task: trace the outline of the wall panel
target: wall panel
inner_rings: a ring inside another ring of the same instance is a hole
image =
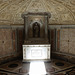
[[[53,35],[53,37],[51,39],[52,40],[52,43],[51,44],[52,46],[51,47],[53,47],[51,49],[52,54],[51,54],[52,58],[57,58],[57,59],[60,59],[71,62],[71,63],[75,63],[75,60],[74,60],[75,59],[75,25],[51,25],[49,26],[50,30],[56,30],[55,34],[54,35],[53,34],[50,34],[50,35]],[[55,44],[53,44],[53,41],[55,41]],[[53,39],[53,37],[55,36],[55,39]],[[55,50],[53,50],[54,48],[55,47]],[[53,32],[52,33],[53,33]],[[56,46],[56,47],[55,46]]]
[[[23,38],[23,30],[24,32],[23,27],[17,26],[18,27],[14,26],[4,26],[2,27],[1,25],[0,30],[0,65],[2,61],[3,62],[8,61],[15,58],[23,56],[20,54],[22,54],[22,50]]]
[[[3,55],[3,57],[10,54],[11,53],[12,53],[13,46],[12,45],[12,29],[7,29],[3,28],[5,29],[0,29],[0,37],[1,35],[0,40],[1,46],[0,50],[1,48],[3,49],[1,50],[0,51],[1,51],[0,54],[2,58]]]
[[[61,38],[60,41],[60,52],[70,53],[71,54],[75,54],[75,28],[61,28],[63,29],[59,29],[61,30],[60,37]]]
[[[69,42],[68,40],[69,44],[69,53],[74,54],[75,54],[75,28],[69,28]]]

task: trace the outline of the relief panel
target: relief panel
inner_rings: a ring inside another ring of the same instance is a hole
[[[1,48],[0,46],[1,51],[0,49],[0,55],[5,56],[11,54],[13,49],[12,42],[12,30],[10,29],[0,29],[0,36],[2,33],[2,37],[1,35],[0,38],[1,46],[0,44]]]

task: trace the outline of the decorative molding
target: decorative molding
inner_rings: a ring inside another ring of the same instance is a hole
[[[75,25],[49,25],[49,28],[52,29],[56,29],[67,28],[74,28],[75,26]]]
[[[75,25],[47,25],[50,27],[47,29],[55,29],[68,28],[74,28],[75,26]],[[11,24],[13,25],[0,25],[0,28],[13,28],[11,29],[18,28],[24,28],[24,25],[22,24],[18,25],[14,24],[16,25]]]
[[[73,54],[72,54],[61,52],[55,51],[57,52],[52,52],[52,53],[64,55],[69,56],[71,56],[75,58],[75,55]]]

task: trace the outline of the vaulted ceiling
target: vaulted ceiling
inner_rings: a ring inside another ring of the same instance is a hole
[[[75,24],[75,0],[0,0],[0,25],[4,25],[8,24],[6,25],[10,24],[8,25],[17,24],[24,24],[24,20],[21,18],[21,14],[25,12],[50,12],[51,14],[51,18],[49,20],[49,24]]]

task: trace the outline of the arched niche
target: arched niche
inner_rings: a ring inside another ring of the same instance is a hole
[[[36,23],[33,23],[32,27],[33,25],[33,38],[40,38],[40,24],[38,22],[34,22]]]

